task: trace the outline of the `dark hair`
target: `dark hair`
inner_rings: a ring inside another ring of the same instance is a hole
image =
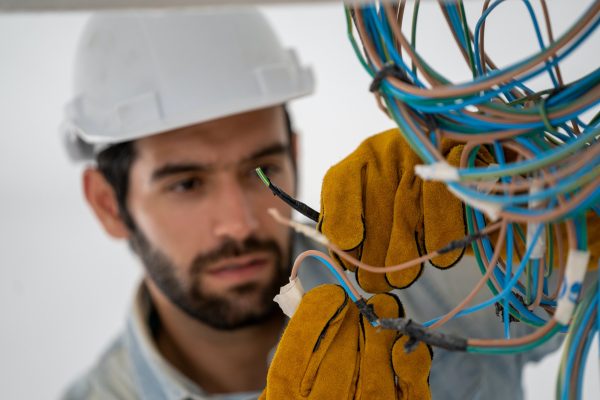
[[[135,231],[135,224],[133,219],[127,208],[127,197],[129,186],[129,175],[131,167],[136,157],[136,151],[133,140],[125,142],[113,145],[102,151],[96,157],[96,163],[98,169],[112,187],[115,192],[120,215],[126,225],[130,230]],[[286,106],[284,104],[283,108],[287,135],[290,145],[292,140],[293,128],[291,118]],[[295,160],[293,160],[294,164],[294,170],[296,169]]]

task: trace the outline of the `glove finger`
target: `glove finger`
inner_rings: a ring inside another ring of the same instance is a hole
[[[395,199],[392,234],[386,257],[385,265],[390,266],[400,264],[417,258],[421,255],[419,251],[418,242],[422,236],[421,227],[422,214],[418,206],[420,203],[420,193],[422,181],[412,173],[407,172],[403,174],[401,183],[397,190]],[[418,264],[411,268],[396,272],[386,273],[386,278],[390,285],[397,288],[405,288],[414,282],[422,272],[422,264]]]
[[[361,261],[374,266],[385,266],[387,253],[393,231],[393,220],[395,197],[402,176],[401,166],[405,161],[407,149],[406,145],[397,129],[393,129],[371,137],[366,150],[372,153],[373,162],[369,163],[366,176],[366,181],[369,189],[365,193],[365,239],[363,246]],[[373,293],[387,292],[392,289],[384,274],[373,273],[360,269],[357,274],[357,282],[367,291]]]
[[[467,233],[462,202],[449,191],[443,182],[425,181],[423,185],[422,207],[424,212],[425,249],[427,253],[437,250],[447,245],[452,241],[461,240]],[[448,268],[455,265],[462,257],[466,248],[462,247],[448,252],[434,258],[430,261],[433,266],[440,268]],[[452,165],[459,166],[463,146],[455,146],[448,152],[447,161]]]
[[[349,300],[343,289],[336,285],[322,285],[308,292],[303,298],[297,310],[285,329],[268,372],[266,393],[273,399],[290,398],[296,398],[310,390],[314,379],[315,371],[320,363],[337,334],[348,311]]]
[[[404,346],[410,337],[402,336],[393,344],[392,355],[392,362],[395,373],[398,378],[399,400],[426,400],[431,399],[431,395],[429,385],[429,375],[433,356],[430,348],[425,344],[420,342],[412,352],[408,353],[405,351]]]
[[[364,400],[373,399],[394,399],[396,391],[395,384],[395,377],[392,364],[391,353],[393,345],[397,335],[396,331],[382,329],[374,327],[361,315],[361,329],[360,370],[356,398]],[[373,306],[375,313],[381,318],[395,318],[404,316],[404,311],[401,303],[396,297],[387,293],[372,296],[367,303]]]
[[[358,248],[364,240],[363,209],[363,177],[366,166],[358,151],[360,148],[339,163],[330,168],[327,172],[323,180],[321,195],[321,210],[318,225],[318,230],[339,247],[347,252]],[[354,266],[332,254],[344,267],[354,270]]]
[[[349,305],[346,314],[334,339],[327,349],[317,349],[314,354],[323,353],[321,362],[311,361],[302,385],[301,393],[305,396],[310,393],[309,398],[317,400],[324,399],[354,399],[356,384],[359,371],[359,313],[356,307]]]

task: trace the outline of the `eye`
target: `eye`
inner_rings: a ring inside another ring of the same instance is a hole
[[[188,192],[201,189],[204,185],[204,182],[200,179],[196,177],[191,177],[193,178],[188,178],[180,180],[173,184],[169,186],[169,190],[174,192],[181,193]]]

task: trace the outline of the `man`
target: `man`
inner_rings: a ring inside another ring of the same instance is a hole
[[[311,92],[313,84],[310,72],[300,66],[292,53],[283,50],[263,17],[254,11],[229,10],[218,12],[103,15],[93,17],[84,32],[76,59],[76,97],[69,105],[64,129],[73,157],[96,161],[84,171],[83,183],[86,199],[108,235],[127,240],[145,267],[145,278],[136,297],[126,329],[90,371],[69,389],[67,399],[255,399],[265,383],[269,357],[286,322],[271,299],[287,278],[291,257],[308,246],[270,218],[265,211],[273,207],[289,217],[290,209],[268,191],[253,173],[258,165],[285,191],[294,195],[296,143],[284,105],[288,101]],[[507,357],[499,365],[496,357],[471,357],[435,350],[431,378],[433,398],[521,398],[520,375],[525,358]],[[422,321],[448,310],[460,300],[472,285],[447,285],[448,275],[478,278],[466,268],[441,272],[428,269],[414,286],[400,294],[408,313]],[[483,335],[501,330],[501,323],[490,313],[468,325],[474,328],[464,334]],[[302,283],[308,288],[326,278],[305,276]],[[302,268],[313,273],[322,269]]]
[[[306,246],[293,238],[289,229],[275,222],[266,212],[273,207],[289,217],[291,210],[269,192],[258,179],[254,169],[259,166],[286,191],[295,193],[296,143],[283,103],[313,91],[311,71],[301,67],[292,52],[282,49],[265,19],[253,10],[196,13],[99,15],[92,18],[83,34],[77,56],[76,98],[68,107],[65,128],[73,155],[83,158],[94,156],[97,164],[84,170],[83,185],[86,199],[108,235],[127,240],[142,262],[146,273],[124,335],[118,339],[89,374],[72,387],[66,398],[202,398],[208,394],[238,393],[218,398],[254,398],[265,383],[269,353],[275,347],[284,324],[284,317],[272,299],[288,277],[292,254]]]

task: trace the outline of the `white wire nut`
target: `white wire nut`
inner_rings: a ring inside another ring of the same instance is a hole
[[[490,202],[477,199],[475,199],[465,194],[464,194],[450,186],[447,186],[448,190],[465,203],[470,206],[482,212],[488,216],[492,221],[496,221],[500,216],[502,209],[502,205],[499,203]]]
[[[452,166],[444,161],[440,161],[435,163],[427,165],[416,165],[414,168],[415,174],[427,181],[434,180],[432,181],[452,182],[459,181],[459,176],[458,169]]]
[[[546,241],[545,226],[541,228],[541,232],[538,239],[533,247],[530,258],[533,259],[539,259],[543,258],[546,252]],[[527,247],[531,246],[534,237],[537,230],[542,224],[538,223],[527,223],[527,234],[526,239],[527,243]],[[536,209],[542,204],[542,200],[531,200],[529,203],[529,209]],[[533,184],[530,189],[530,195],[533,195],[537,193],[542,189],[539,184]]]
[[[568,256],[565,273],[564,280],[559,293],[558,302],[554,318],[557,322],[563,325],[568,325],[573,313],[582,289],[583,279],[587,270],[587,266],[589,261],[590,255],[589,251],[574,250],[570,248]]]
[[[305,292],[300,280],[297,276],[295,279],[290,279],[289,283],[280,288],[280,293],[274,297],[274,301],[278,303],[284,314],[290,318],[292,317],[299,305]]]

